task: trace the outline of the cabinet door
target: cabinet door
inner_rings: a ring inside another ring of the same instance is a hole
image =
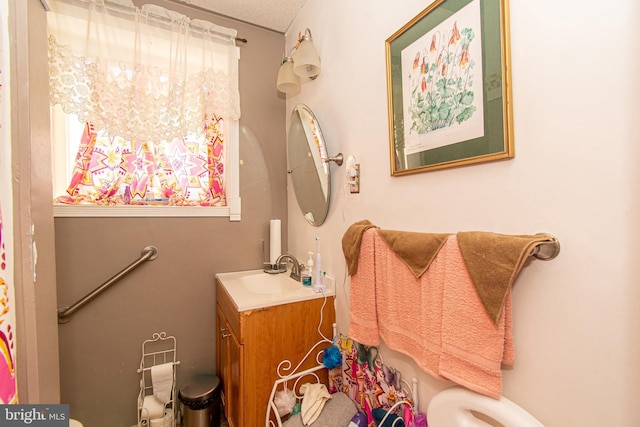
[[[243,415],[241,398],[242,394],[242,384],[241,380],[242,370],[242,349],[234,333],[230,331],[230,336],[226,338],[226,343],[228,351],[228,357],[227,361],[229,369],[227,373],[229,386],[228,390],[230,406],[229,411],[230,411],[228,419],[230,427],[239,427],[243,425]]]
[[[222,384],[222,401],[226,418],[229,418],[228,408],[229,410],[229,387],[230,381],[228,373],[229,369],[229,356],[228,341],[226,335],[229,334],[226,319],[218,307],[216,311],[216,325],[217,329],[216,338],[216,372]]]
[[[222,382],[223,401],[225,416],[230,427],[238,427],[242,426],[242,402],[240,401],[241,395],[241,371],[242,349],[237,338],[221,310],[218,307],[216,311],[218,328],[217,333],[217,357],[216,362],[217,374]]]

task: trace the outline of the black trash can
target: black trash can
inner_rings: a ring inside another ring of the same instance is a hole
[[[179,390],[179,397],[182,409],[182,417],[183,427],[219,427],[220,423],[220,391],[221,387],[219,378],[214,375],[203,374],[195,376],[183,387]]]

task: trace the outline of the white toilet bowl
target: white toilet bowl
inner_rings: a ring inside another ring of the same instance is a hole
[[[541,423],[525,410],[513,402],[503,397],[498,400],[482,395],[461,387],[456,386],[445,390],[437,394],[431,401],[427,409],[427,419],[430,427],[485,427],[490,425],[473,415],[472,411],[483,415],[500,423],[505,426],[532,427],[545,427]]]
[[[70,418],[69,427],[83,427],[83,424],[77,420],[71,419]]]

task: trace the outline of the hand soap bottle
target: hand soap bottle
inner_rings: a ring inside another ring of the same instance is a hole
[[[313,258],[313,252],[308,252],[309,257],[307,261],[307,265],[305,270],[302,276],[301,281],[304,286],[312,286],[313,268],[314,263]]]

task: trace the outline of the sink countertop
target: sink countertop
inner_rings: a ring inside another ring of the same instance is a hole
[[[266,273],[262,270],[247,270],[234,272],[220,273],[215,276],[229,294],[239,311],[243,311],[303,301],[318,298],[322,298],[324,294],[314,292],[312,287],[307,287],[289,277],[290,272],[275,274]],[[327,289],[324,295],[329,296],[335,296],[334,289]]]

